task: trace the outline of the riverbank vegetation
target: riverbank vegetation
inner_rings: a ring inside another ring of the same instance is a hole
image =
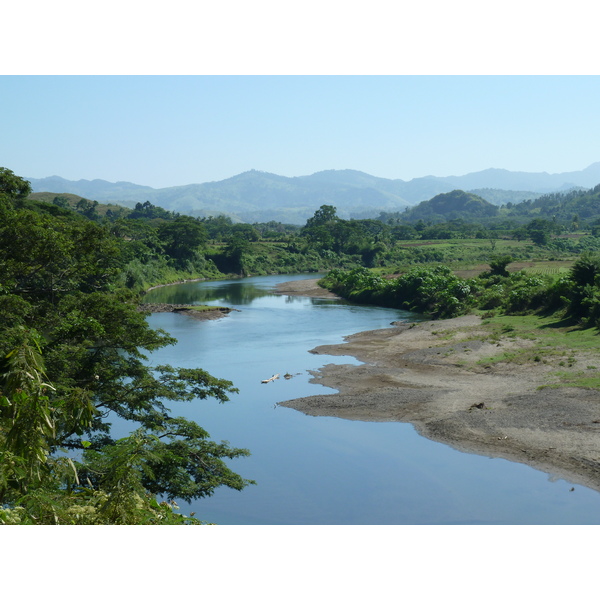
[[[0,523],[47,524],[162,524],[199,523],[193,515],[183,516],[174,502],[210,496],[219,485],[239,490],[252,483],[229,469],[229,459],[246,456],[249,451],[213,441],[198,423],[170,415],[173,403],[213,399],[222,403],[238,391],[231,382],[213,377],[201,369],[180,369],[165,365],[149,367],[145,359],[149,352],[176,341],[169,334],[149,328],[144,313],[138,311],[139,297],[131,288],[125,275],[132,260],[152,261],[142,254],[155,243],[166,250],[157,260],[171,268],[203,265],[203,258],[178,245],[179,238],[172,228],[156,228],[149,242],[136,240],[132,229],[121,233],[69,210],[28,201],[29,184],[4,168],[0,173]],[[186,240],[199,241],[198,229],[189,220],[167,222],[188,228]],[[110,433],[116,422],[130,435],[116,437]]]
[[[149,352],[176,341],[163,332],[150,329],[139,307],[147,288],[184,280],[301,272],[328,273],[322,285],[348,300],[416,311],[437,320],[473,312],[483,315],[492,328],[503,319],[545,318],[575,331],[595,332],[600,325],[600,188],[545,196],[513,205],[493,206],[476,196],[459,191],[444,194],[403,213],[381,213],[377,218],[346,220],[337,217],[335,206],[324,204],[302,227],[274,222],[243,224],[223,215],[198,218],[169,212],[148,202],[131,209],[99,203],[68,194],[30,194],[29,183],[5,168],[0,173],[0,523],[199,523],[193,516],[182,516],[174,502],[211,495],[219,485],[239,490],[252,483],[229,470],[229,459],[246,456],[249,451],[214,442],[198,424],[170,415],[173,402],[213,398],[221,403],[237,392],[232,382],[217,379],[200,369],[175,369],[168,365],[150,368],[145,360]],[[126,423],[131,434],[117,439],[110,431],[115,422]],[[566,369],[571,379],[595,386],[593,374],[576,375]],[[539,348],[531,360],[544,360],[544,350]],[[521,329],[513,322],[504,334]]]

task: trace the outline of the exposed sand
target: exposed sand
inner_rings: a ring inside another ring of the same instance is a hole
[[[281,295],[292,295],[319,298],[338,298],[340,297],[327,290],[318,286],[318,279],[305,279],[301,280],[294,280],[277,285],[275,292]]]
[[[398,421],[412,423],[422,435],[467,452],[499,457],[529,465],[551,474],[600,491],[600,392],[577,388],[537,388],[552,381],[554,366],[541,363],[526,366],[504,362],[485,366],[476,364],[478,360],[533,342],[507,338],[500,341],[472,340],[485,332],[478,316],[465,316],[453,319],[412,324],[401,323],[389,329],[362,332],[348,337],[342,345],[316,347],[314,354],[352,355],[365,364],[359,365],[327,365],[313,374],[315,382],[340,391],[334,395],[319,395],[282,402],[286,406],[314,416],[331,416],[362,421]],[[319,295],[315,279],[287,283],[286,293]]]

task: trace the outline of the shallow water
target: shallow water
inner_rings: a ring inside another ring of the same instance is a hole
[[[152,290],[144,300],[148,302],[215,304],[240,309],[217,321],[196,321],[182,314],[158,313],[148,318],[152,326],[164,329],[178,339],[178,344],[152,354],[151,363],[203,368],[215,376],[231,380],[241,392],[222,405],[213,400],[173,405],[173,412],[194,419],[208,431],[214,440],[228,440],[232,446],[248,448],[253,456],[232,461],[233,470],[258,483],[239,492],[222,487],[211,497],[182,505],[182,512],[194,511],[199,519],[220,524],[600,524],[600,494],[514,462],[463,453],[419,436],[410,424],[358,422],[329,417],[310,417],[291,409],[275,406],[279,401],[336,391],[309,382],[310,372],[328,363],[358,364],[354,358],[313,355],[308,351],[319,345],[343,342],[343,337],[358,331],[388,327],[392,321],[417,318],[403,311],[353,305],[340,301],[273,295],[273,288],[279,282],[316,276],[262,276],[230,281],[189,283]],[[278,373],[282,378],[265,385],[260,381]],[[286,372],[295,376],[287,381],[283,376]]]

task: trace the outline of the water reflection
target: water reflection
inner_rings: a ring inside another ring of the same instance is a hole
[[[239,282],[231,282],[214,285],[202,282],[189,282],[187,283],[154,289],[147,293],[144,298],[145,303],[193,304],[206,304],[218,302],[241,306],[250,304],[256,299],[271,295],[269,290]]]

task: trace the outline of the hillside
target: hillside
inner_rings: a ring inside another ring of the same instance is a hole
[[[600,184],[588,190],[575,190],[565,193],[546,194],[532,201],[527,201],[513,207],[511,212],[529,217],[541,217],[558,221],[568,221],[577,216],[577,220],[591,220],[600,218]]]
[[[28,198],[35,201],[44,202],[76,210],[79,204],[80,208],[84,209],[88,206],[83,207],[80,203],[82,201],[92,208],[97,215],[101,217],[106,216],[107,212],[111,210],[113,214],[119,214],[124,216],[132,211],[118,204],[102,203],[95,201],[91,201],[83,197],[76,194],[66,193],[62,193],[58,194],[53,192],[37,192],[29,195]]]
[[[482,198],[492,204],[498,206],[504,205],[510,203],[514,204],[522,202],[526,200],[535,200],[543,194],[524,191],[512,190],[506,190],[491,188],[477,188],[475,189],[469,189],[469,192]]]
[[[450,192],[437,195],[430,200],[422,202],[405,213],[404,218],[409,221],[428,220],[437,217],[442,217],[447,220],[455,219],[459,218],[469,220],[484,217],[494,217],[498,212],[498,207],[488,202],[484,199],[474,194],[465,192],[461,190],[454,190]]]
[[[501,169],[491,169],[462,176],[440,177],[428,176],[407,181],[380,178],[355,170],[328,170],[304,176],[288,177],[252,170],[221,181],[185,185],[158,189],[126,182],[111,183],[103,180],[68,181],[59,177],[29,179],[34,192],[72,193],[93,200],[123,205],[131,208],[138,202],[148,202],[174,212],[199,216],[225,214],[237,221],[262,222],[273,220],[301,225],[323,204],[335,205],[341,218],[360,218],[375,217],[381,212],[397,212],[438,195],[458,189],[479,191],[478,195],[494,204],[513,203],[536,198],[541,194],[564,190],[579,186],[589,188],[600,183],[600,161],[581,171],[558,174],[512,172]]]

